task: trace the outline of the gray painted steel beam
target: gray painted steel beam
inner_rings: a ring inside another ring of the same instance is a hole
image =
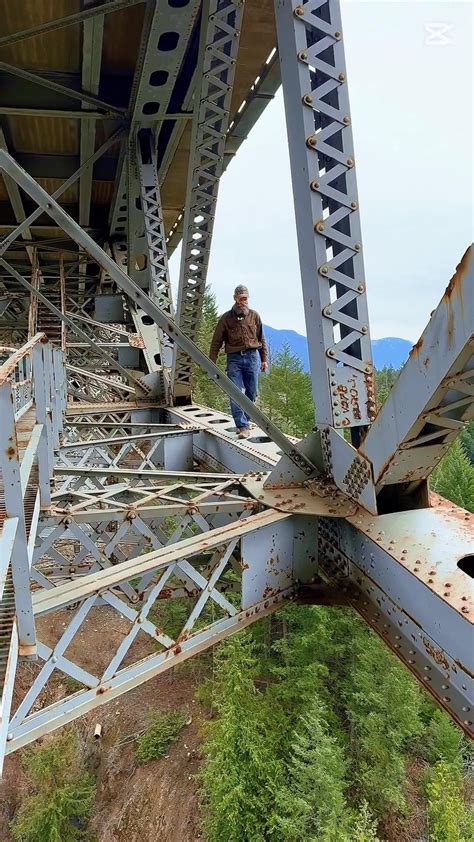
[[[198,83],[196,92],[183,226],[183,239],[176,314],[177,323],[194,342],[196,338],[201,314],[211,247],[219,184],[223,169],[226,136],[230,120],[230,109],[244,8],[244,0],[228,0],[224,4],[218,0],[204,0],[198,68]],[[191,395],[192,361],[181,348],[175,345],[172,374],[175,398]]]
[[[87,8],[74,14],[51,20],[30,28],[7,35],[0,38],[0,47],[13,44],[26,39],[58,30],[62,28],[81,23],[96,16],[114,12],[125,8],[145,2],[147,0],[105,0],[107,1],[91,8]]]
[[[465,253],[440,302],[421,337],[413,348],[407,361],[362,445],[361,451],[371,460],[378,490],[387,485],[419,482],[427,478],[452,441],[474,415],[474,270],[473,249],[472,245]]]
[[[367,427],[375,415],[375,399],[355,165],[339,0],[276,0],[275,7],[280,63],[285,105],[300,262],[313,394],[319,424],[342,428]],[[359,445],[359,432],[352,432],[353,445]]]
[[[311,460],[298,449],[265,414],[260,411],[235,385],[170,319],[126,274],[103,250],[31,177],[21,169],[11,156],[0,149],[0,168],[8,173],[70,237],[82,247],[115,281],[122,290],[144,311],[146,315],[182,347],[185,352],[201,366],[224,392],[243,408],[250,418],[275,441],[288,456],[302,476],[308,476],[319,472]]]
[[[79,179],[85,167],[91,165],[102,156],[107,149],[108,149],[122,137],[123,129],[119,129],[110,136],[99,148],[84,165],[81,165],[76,172],[59,187],[53,194],[53,198],[57,199],[71,186]],[[43,212],[43,208],[39,208],[33,212],[18,226],[0,242],[0,256],[4,254],[11,244],[29,228],[35,220],[41,216]]]
[[[7,73],[62,94],[66,97],[76,99],[101,109],[112,115],[124,116],[126,113],[126,109],[117,107],[83,91],[77,91],[62,85],[46,78],[9,64],[5,62],[0,61],[0,71]]]

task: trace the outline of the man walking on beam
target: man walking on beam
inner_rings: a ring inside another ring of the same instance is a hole
[[[231,310],[222,315],[217,323],[210,347],[209,358],[215,363],[222,344],[224,344],[227,357],[227,374],[234,383],[254,403],[258,393],[258,377],[260,371],[265,372],[268,367],[268,352],[261,319],[258,313],[248,308],[249,292],[245,285],[238,285],[234,291],[234,304]],[[250,420],[247,414],[231,399],[231,410],[239,438],[247,438],[250,433]]]

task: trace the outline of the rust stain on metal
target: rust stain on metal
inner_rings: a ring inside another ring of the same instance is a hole
[[[443,667],[445,670],[449,670],[449,663],[444,653],[441,649],[436,649],[426,637],[423,637],[422,640],[426,650],[436,663]]]

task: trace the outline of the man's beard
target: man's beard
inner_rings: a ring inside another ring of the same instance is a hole
[[[249,311],[249,308],[245,305],[234,303],[233,308],[234,312],[236,316],[242,318],[248,315]]]

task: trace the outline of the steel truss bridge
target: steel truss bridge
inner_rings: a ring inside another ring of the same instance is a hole
[[[352,605],[464,731],[473,735],[472,532],[470,513],[428,493],[427,478],[474,410],[472,251],[465,253],[383,408],[376,412],[358,198],[341,15],[338,0],[124,0],[15,4],[1,0],[0,75],[0,441],[0,758],[183,661],[292,600]],[[249,402],[196,346],[221,175],[282,82],[284,94],[306,322],[318,426],[303,442],[291,439]],[[256,426],[249,440],[238,440],[230,416],[192,403],[192,373],[196,364],[248,413]],[[114,649],[103,624],[97,634],[97,667],[91,672],[81,661],[80,634],[87,625],[119,614],[129,629]],[[157,621],[160,607],[174,598],[186,605],[186,618],[178,636]],[[167,259],[183,240],[178,296],[172,295]]]

